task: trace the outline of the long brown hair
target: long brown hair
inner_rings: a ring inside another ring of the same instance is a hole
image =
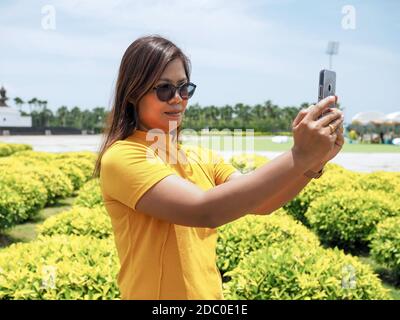
[[[106,127],[104,131],[104,140],[100,149],[92,177],[99,177],[101,165],[101,160],[104,153],[112,144],[118,140],[122,140],[132,134],[137,127],[138,123],[137,108],[139,102],[142,97],[153,88],[155,84],[162,74],[168,63],[177,58],[182,60],[187,78],[189,81],[191,64],[187,56],[173,43],[169,40],[157,35],[147,36],[136,39],[127,49],[122,58],[117,79],[113,102],[112,109],[106,120]]]

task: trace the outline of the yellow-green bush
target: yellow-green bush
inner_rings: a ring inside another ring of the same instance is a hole
[[[8,156],[14,153],[21,151],[28,150],[32,150],[32,146],[25,144],[14,144],[16,143],[9,144],[1,142],[0,143],[0,157]]]
[[[46,163],[49,163],[56,158],[55,154],[46,152],[27,150],[29,151],[23,151],[17,152],[11,156],[13,157],[11,158],[23,158],[26,164],[29,164],[29,160],[33,160],[32,164],[38,163],[37,162],[37,160],[42,161]]]
[[[29,217],[29,212],[24,203],[22,197],[18,192],[7,185],[4,185],[0,180],[0,230],[8,228],[12,226],[20,221],[24,220]]]
[[[325,168],[325,173],[318,179],[312,179],[302,191],[293,199],[284,205],[284,209],[297,220],[298,220],[307,226],[310,226],[305,215],[308,208],[311,203],[320,197],[324,196],[333,191],[345,189],[350,191],[354,188],[354,182],[357,178],[357,174],[345,169],[338,165],[328,163]]]
[[[316,236],[301,224],[283,212],[283,210],[279,210],[269,216],[248,215],[218,229],[217,254],[217,265],[222,274],[235,268],[241,260],[251,252],[263,247],[268,247],[275,243],[285,244],[288,241],[293,241],[319,247],[319,242]]]
[[[312,202],[306,214],[308,220],[312,229],[316,231],[323,242],[338,245],[343,248],[352,249],[357,249],[365,248],[370,241],[370,237],[375,230],[377,223],[387,217],[400,215],[400,202],[395,199],[390,197],[383,191],[357,191],[351,192],[344,190],[338,190],[319,198]]]
[[[41,225],[37,229],[39,235],[50,236],[59,234],[72,235],[85,235],[95,237],[101,239],[109,237],[112,235],[112,227],[110,219],[104,207],[99,207],[91,209],[82,207],[74,207],[74,208],[49,218]]]
[[[58,154],[27,150],[18,152],[8,157],[0,158],[0,174],[5,177],[0,181],[5,191],[0,199],[0,229],[8,228],[16,223],[22,222],[30,217],[46,204],[54,204],[58,199],[67,197],[73,194],[74,189],[79,189],[87,179],[91,176],[94,166],[94,161],[97,157],[96,154],[89,152],[81,152]],[[10,182],[10,187],[6,187]]]
[[[370,243],[372,257],[378,262],[389,268],[393,270],[400,279],[400,217],[390,217],[380,222],[377,226],[377,231],[372,235],[371,245]]]
[[[10,161],[15,161],[16,159],[22,162],[28,167],[37,166],[39,161],[40,161],[44,164],[58,167],[71,181],[74,190],[78,190],[91,176],[95,165],[96,154],[91,152],[77,152],[53,153],[30,151],[25,151],[23,152],[19,152],[10,157]]]
[[[104,205],[100,187],[99,179],[95,178],[86,182],[84,186],[79,190],[78,197],[74,200],[74,205],[90,208],[92,208]]]
[[[77,152],[69,152],[55,153],[56,158],[59,159],[85,159],[93,163],[97,160],[98,154],[94,152],[86,151],[79,151]]]
[[[0,141],[0,157],[8,156],[12,154],[12,150],[10,146],[7,144],[5,143],[1,143]]]
[[[90,152],[67,152],[65,153],[61,153],[55,154],[56,159],[61,160],[63,160],[67,162],[76,164],[81,170],[83,173],[85,177],[85,181],[86,181],[92,177],[92,175],[97,157],[98,156],[96,153]]]
[[[323,300],[378,299],[389,299],[388,293],[370,267],[360,262],[355,258],[337,249],[325,249],[292,241],[281,242],[258,250],[251,253],[241,261],[237,268],[227,273],[232,279],[228,282],[223,284],[225,299],[232,299],[265,300],[263,299],[284,300],[314,299]]]
[[[269,161],[268,158],[254,154],[241,154],[239,155],[233,156],[230,160],[233,166],[243,173],[247,173],[256,169],[260,167]]]
[[[116,281],[117,274],[119,269],[119,263],[113,238],[103,240],[82,236],[62,236],[42,237],[29,243],[14,244],[0,251],[0,299],[113,299],[119,299],[120,296]]]
[[[87,179],[84,172],[80,167],[78,162],[77,162],[72,159],[57,159],[53,161],[53,164],[59,168],[70,180],[72,184],[73,188],[73,190],[79,190],[85,182]]]
[[[47,200],[47,193],[46,189],[41,181],[31,179],[30,175],[16,174],[9,174],[1,169],[0,171],[0,221],[0,229],[4,229],[30,218],[42,208],[43,208]]]
[[[56,166],[52,164],[43,162],[42,160],[28,159],[20,157],[15,158],[13,156],[3,159],[0,164],[0,168],[5,168],[7,175],[21,175],[29,177],[33,180],[42,182],[46,189],[47,200],[46,204],[54,204],[58,199],[67,197],[71,195],[73,191],[73,186],[69,178]],[[4,167],[5,163],[8,166]]]
[[[360,173],[358,176],[357,185],[359,189],[364,190],[380,190],[386,192],[390,194],[400,194],[400,175],[394,172],[376,171],[371,173]]]

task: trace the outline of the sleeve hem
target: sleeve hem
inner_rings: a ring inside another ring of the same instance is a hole
[[[168,176],[172,175],[176,175],[175,174],[174,172],[164,172],[166,173],[157,176],[150,180],[145,183],[141,189],[140,189],[129,198],[129,202],[134,210],[136,210],[136,206],[139,201],[144,194],[151,188],[156,184]]]

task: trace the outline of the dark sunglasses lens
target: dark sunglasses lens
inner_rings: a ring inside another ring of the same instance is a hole
[[[179,92],[182,99],[187,99],[189,98],[188,93],[188,85],[187,84],[183,85],[181,88],[180,86],[180,90]]]
[[[187,99],[191,98],[194,92],[195,88],[195,86],[193,84],[189,83],[184,85],[183,85],[180,90],[180,95],[182,98],[183,99]]]
[[[165,84],[165,85],[160,86],[156,89],[157,95],[158,98],[162,101],[168,101],[172,98],[174,94],[174,90],[173,86],[169,84]]]

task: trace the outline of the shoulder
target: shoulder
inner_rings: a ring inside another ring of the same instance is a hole
[[[140,154],[146,153],[152,150],[152,149],[145,144],[142,143],[137,141],[117,140],[119,141],[114,142],[105,152],[102,157],[106,159],[108,158],[112,158],[116,156],[119,157],[119,156],[129,154],[129,155]]]
[[[111,145],[104,153],[101,160],[101,167],[113,166],[118,165],[118,166],[132,164],[140,162],[144,160],[155,159],[155,154],[153,150],[147,145],[137,141],[118,140]]]

